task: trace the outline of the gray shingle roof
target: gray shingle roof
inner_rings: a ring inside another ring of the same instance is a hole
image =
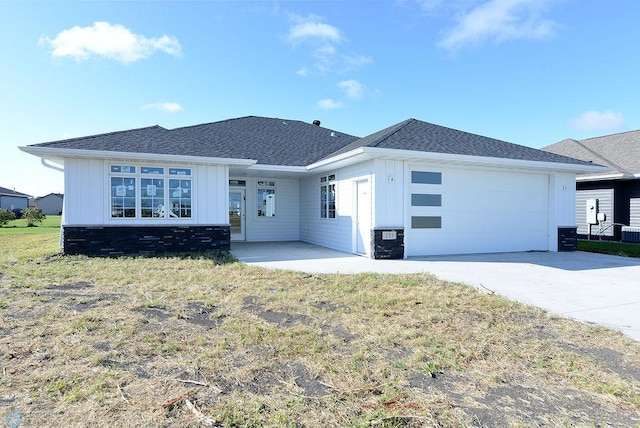
[[[20,197],[24,197],[28,198],[31,196],[14,190],[2,187],[0,187],[0,195],[11,196]]]
[[[306,166],[324,157],[357,139],[357,137],[342,133],[301,121],[249,116],[241,118],[180,128],[171,131],[173,135],[206,141],[209,149],[219,157],[256,159],[260,165]]]
[[[342,133],[301,121],[251,116],[167,130],[159,126],[155,126],[33,145],[37,147],[140,153],[243,159],[255,159],[261,165],[304,166],[361,147],[370,147],[473,156],[586,165],[590,163],[547,152],[413,119],[409,119],[363,138]]]
[[[340,154],[361,147],[371,147],[450,154],[547,162],[564,163],[582,165],[591,165],[590,163],[568,157],[546,152],[536,149],[437,125],[414,119],[409,119],[358,140],[344,147],[331,155]]]
[[[626,132],[580,140],[566,139],[543,148],[543,150],[588,161],[607,166],[619,172],[636,174],[640,172],[640,130]]]

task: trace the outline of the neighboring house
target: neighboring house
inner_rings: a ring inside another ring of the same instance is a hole
[[[556,251],[566,245],[565,233],[575,234],[575,173],[596,173],[603,169],[583,161],[411,119],[361,138],[300,121],[250,116],[170,130],[157,126],[26,146],[21,150],[64,166],[63,246],[65,252],[107,255],[169,251],[192,251],[229,249],[232,241],[303,241],[343,251],[378,258],[399,258],[425,255],[540,250]]]
[[[578,236],[586,236],[591,235],[607,239],[640,241],[640,130],[580,140],[566,139],[542,149],[551,153],[568,156],[608,167],[607,171],[596,173],[583,173],[576,176],[576,220]],[[587,224],[587,204],[589,200],[598,200],[597,211],[605,215],[605,219],[591,225]]]
[[[45,215],[61,215],[63,208],[63,195],[59,193],[51,193],[41,197],[35,198],[35,206],[41,210]]]
[[[28,208],[29,204],[29,200],[30,196],[7,188],[0,187],[0,209],[3,209],[15,212],[18,216],[22,210]]]

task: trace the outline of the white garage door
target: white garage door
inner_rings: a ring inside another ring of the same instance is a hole
[[[540,250],[548,251],[549,214],[548,176],[544,174],[512,173],[495,170],[447,169],[430,166],[413,166],[407,176],[408,190],[407,226],[405,230],[405,243],[408,256]]]

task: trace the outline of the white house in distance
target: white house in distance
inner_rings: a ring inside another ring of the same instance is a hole
[[[229,249],[233,241],[302,241],[374,258],[404,258],[413,256],[491,252],[575,250],[575,174],[599,172],[603,168],[579,160],[412,119],[407,120],[362,138],[301,121],[250,116],[170,130],[157,126],[32,145],[20,149],[64,168],[63,244],[65,253],[108,255]]]

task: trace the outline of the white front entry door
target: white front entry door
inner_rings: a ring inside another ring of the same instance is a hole
[[[229,194],[229,219],[231,236],[230,237],[232,241],[245,241],[245,189],[230,189]]]
[[[371,230],[371,204],[370,185],[368,180],[356,181],[356,249],[357,254],[370,254]]]

